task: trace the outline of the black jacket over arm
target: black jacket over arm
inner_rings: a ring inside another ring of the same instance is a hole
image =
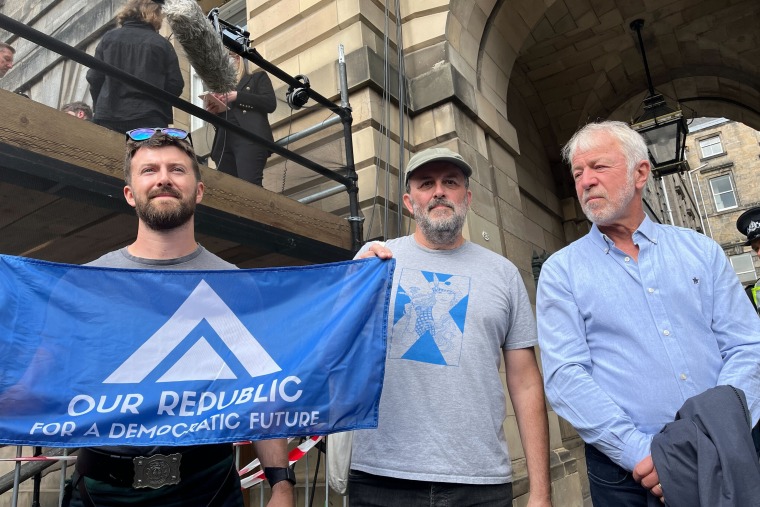
[[[760,507],[760,467],[751,436],[751,422],[744,393],[739,389],[724,385],[715,387],[687,400],[676,415],[676,420],[668,424],[653,439],[651,453],[660,481],[667,507]]]

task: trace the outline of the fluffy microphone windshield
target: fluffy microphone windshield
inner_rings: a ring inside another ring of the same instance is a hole
[[[162,9],[177,39],[183,48],[190,62],[204,83],[207,89],[214,92],[226,92],[236,88],[236,70],[231,66],[228,50],[223,46],[220,36],[215,32],[211,23],[204,15],[200,7],[195,0],[165,0]]]

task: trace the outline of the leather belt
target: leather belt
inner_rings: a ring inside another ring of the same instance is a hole
[[[95,448],[83,448],[79,451],[76,463],[76,469],[80,475],[99,481],[122,487],[145,488],[143,487],[155,488],[178,483],[185,478],[210,467],[233,455],[233,448],[231,444],[213,444],[186,448],[181,452],[168,455],[156,454],[145,456],[129,456],[109,454]]]

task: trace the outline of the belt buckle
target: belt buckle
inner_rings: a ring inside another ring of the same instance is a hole
[[[169,455],[156,454],[148,457],[141,456],[133,458],[134,470],[134,479],[133,488],[151,488],[156,489],[168,485],[178,484],[180,481],[180,472],[181,452]]]

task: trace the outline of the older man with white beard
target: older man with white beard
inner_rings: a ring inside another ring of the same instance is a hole
[[[461,233],[472,197],[469,189],[470,165],[458,154],[443,148],[431,148],[412,156],[407,167],[404,205],[414,216],[417,225],[413,235],[365,246],[356,257],[396,258],[396,262],[388,324],[390,330],[384,386],[380,404],[378,429],[355,432],[349,486],[350,506],[405,507],[454,505],[459,506],[512,506],[512,468],[503,427],[506,414],[506,401],[499,369],[502,357],[505,363],[506,383],[515,412],[530,479],[529,507],[551,506],[548,458],[548,425],[541,378],[533,347],[537,343],[534,318],[524,284],[515,266],[503,257],[466,240]]]
[[[671,421],[684,402],[717,385],[731,385],[744,391],[755,424],[760,416],[760,327],[752,307],[721,247],[711,239],[692,230],[654,223],[645,213],[641,198],[651,169],[644,138],[620,121],[589,124],[578,131],[563,149],[563,156],[570,165],[581,207],[593,226],[585,236],[551,256],[542,269],[538,285],[537,317],[547,397],[557,413],[573,425],[586,443],[586,454],[592,501],[595,506],[646,506],[653,496],[663,498],[663,485],[651,458],[653,437]]]

